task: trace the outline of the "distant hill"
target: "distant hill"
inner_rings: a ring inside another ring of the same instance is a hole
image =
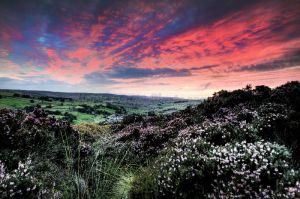
[[[76,92],[62,92],[46,91],[28,90],[24,90],[4,89],[0,89],[0,92],[7,92],[23,94],[30,95],[36,97],[44,96],[53,97],[67,98],[78,99],[85,99],[83,100],[92,99],[92,100],[99,99],[104,99],[108,100],[116,98],[119,99],[119,98],[134,99],[159,100],[173,100],[171,101],[178,100],[182,100],[182,98],[174,97],[165,97],[151,96],[131,95],[124,95],[105,93],[88,93],[82,92],[84,93]]]
[[[94,123],[118,121],[128,114],[136,113],[139,114],[153,114],[154,112],[157,114],[168,114],[185,108],[188,106],[194,106],[200,103],[202,100],[190,100],[177,98],[165,97],[130,96],[124,95],[119,95],[103,93],[68,93],[60,92],[40,91],[14,90],[2,89],[0,92],[1,99],[0,100],[0,108],[10,108],[23,109],[31,111],[33,110],[34,106],[42,107],[51,115],[58,117],[69,117],[77,123],[84,122],[90,122]]]

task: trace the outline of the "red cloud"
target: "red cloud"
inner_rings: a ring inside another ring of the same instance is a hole
[[[293,49],[300,49],[300,12],[296,9],[300,6],[299,2],[290,3],[286,1],[278,2],[265,1],[240,10],[236,10],[221,18],[208,23],[201,23],[185,27],[184,21],[179,25],[183,27],[182,31],[176,32],[168,29],[167,36],[160,36],[164,29],[173,23],[176,30],[176,19],[186,1],[178,1],[170,6],[164,2],[147,3],[139,1],[123,3],[117,10],[110,6],[95,18],[90,13],[79,13],[77,18],[61,16],[66,25],[63,30],[57,31],[59,36],[70,45],[66,48],[58,48],[51,46],[37,46],[48,58],[45,71],[39,72],[50,76],[54,79],[65,81],[71,83],[82,83],[84,76],[93,72],[108,73],[116,67],[139,68],[149,69],[170,68],[177,70],[186,69],[194,75],[187,77],[177,77],[176,81],[171,77],[165,77],[158,80],[144,78],[148,83],[142,91],[153,82],[157,85],[165,85],[166,91],[170,89],[169,84],[173,88],[180,87],[190,93],[203,89],[204,84],[207,91],[212,92],[224,87],[229,88],[240,87],[241,84],[249,83],[254,84],[264,83],[270,85],[275,85],[275,82],[299,79],[300,72],[297,67],[276,71],[238,71],[243,66],[249,66],[284,58]],[[11,51],[9,41],[14,40],[22,40],[22,35],[17,30],[4,26],[7,31],[0,31],[0,41],[4,41],[5,50],[0,50],[0,56],[7,57]],[[218,65],[217,67],[195,70],[190,69],[209,65]],[[125,87],[128,91],[132,88],[126,87],[127,81],[119,87]]]
[[[223,64],[222,71],[226,70],[231,66],[237,67],[244,64],[251,64],[282,57],[290,47],[300,46],[300,40],[297,38],[289,40],[288,35],[296,32],[300,30],[300,24],[295,21],[300,18],[300,14],[296,8],[291,6],[279,4],[271,6],[267,4],[253,7],[251,9],[243,10],[218,21],[211,25],[207,26],[200,26],[164,42],[158,46],[161,52],[159,59],[162,63],[180,68],[182,67],[202,65],[210,63]],[[147,65],[151,64],[152,68],[158,65],[153,62],[152,64],[148,61]],[[280,29],[280,32],[274,32],[275,28]]]

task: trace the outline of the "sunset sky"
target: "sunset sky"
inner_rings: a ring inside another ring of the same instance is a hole
[[[124,94],[174,96],[189,98],[200,98],[210,96],[213,92],[223,89],[232,90],[250,84],[254,86],[263,84],[274,87],[292,80],[300,80],[300,0],[269,1],[239,0],[146,0],[17,0],[0,0],[0,88],[60,91],[67,92],[94,92]]]

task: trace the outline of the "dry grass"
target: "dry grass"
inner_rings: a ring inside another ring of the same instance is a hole
[[[110,125],[103,125],[88,123],[80,123],[82,124],[77,124],[73,125],[73,128],[79,132],[81,136],[86,136],[96,138],[101,137],[110,133]]]

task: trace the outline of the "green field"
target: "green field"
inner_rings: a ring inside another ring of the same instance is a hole
[[[59,118],[69,118],[74,123],[104,123],[118,121],[122,119],[125,115],[132,114],[140,114],[145,115],[153,113],[158,114],[168,114],[176,111],[185,109],[188,106],[192,106],[199,104],[200,100],[186,100],[175,98],[158,98],[135,96],[129,96],[105,94],[93,94],[71,93],[63,93],[39,91],[34,91],[0,90],[0,108],[5,108],[20,109],[30,111],[35,107],[41,107],[47,111],[49,115]]]

